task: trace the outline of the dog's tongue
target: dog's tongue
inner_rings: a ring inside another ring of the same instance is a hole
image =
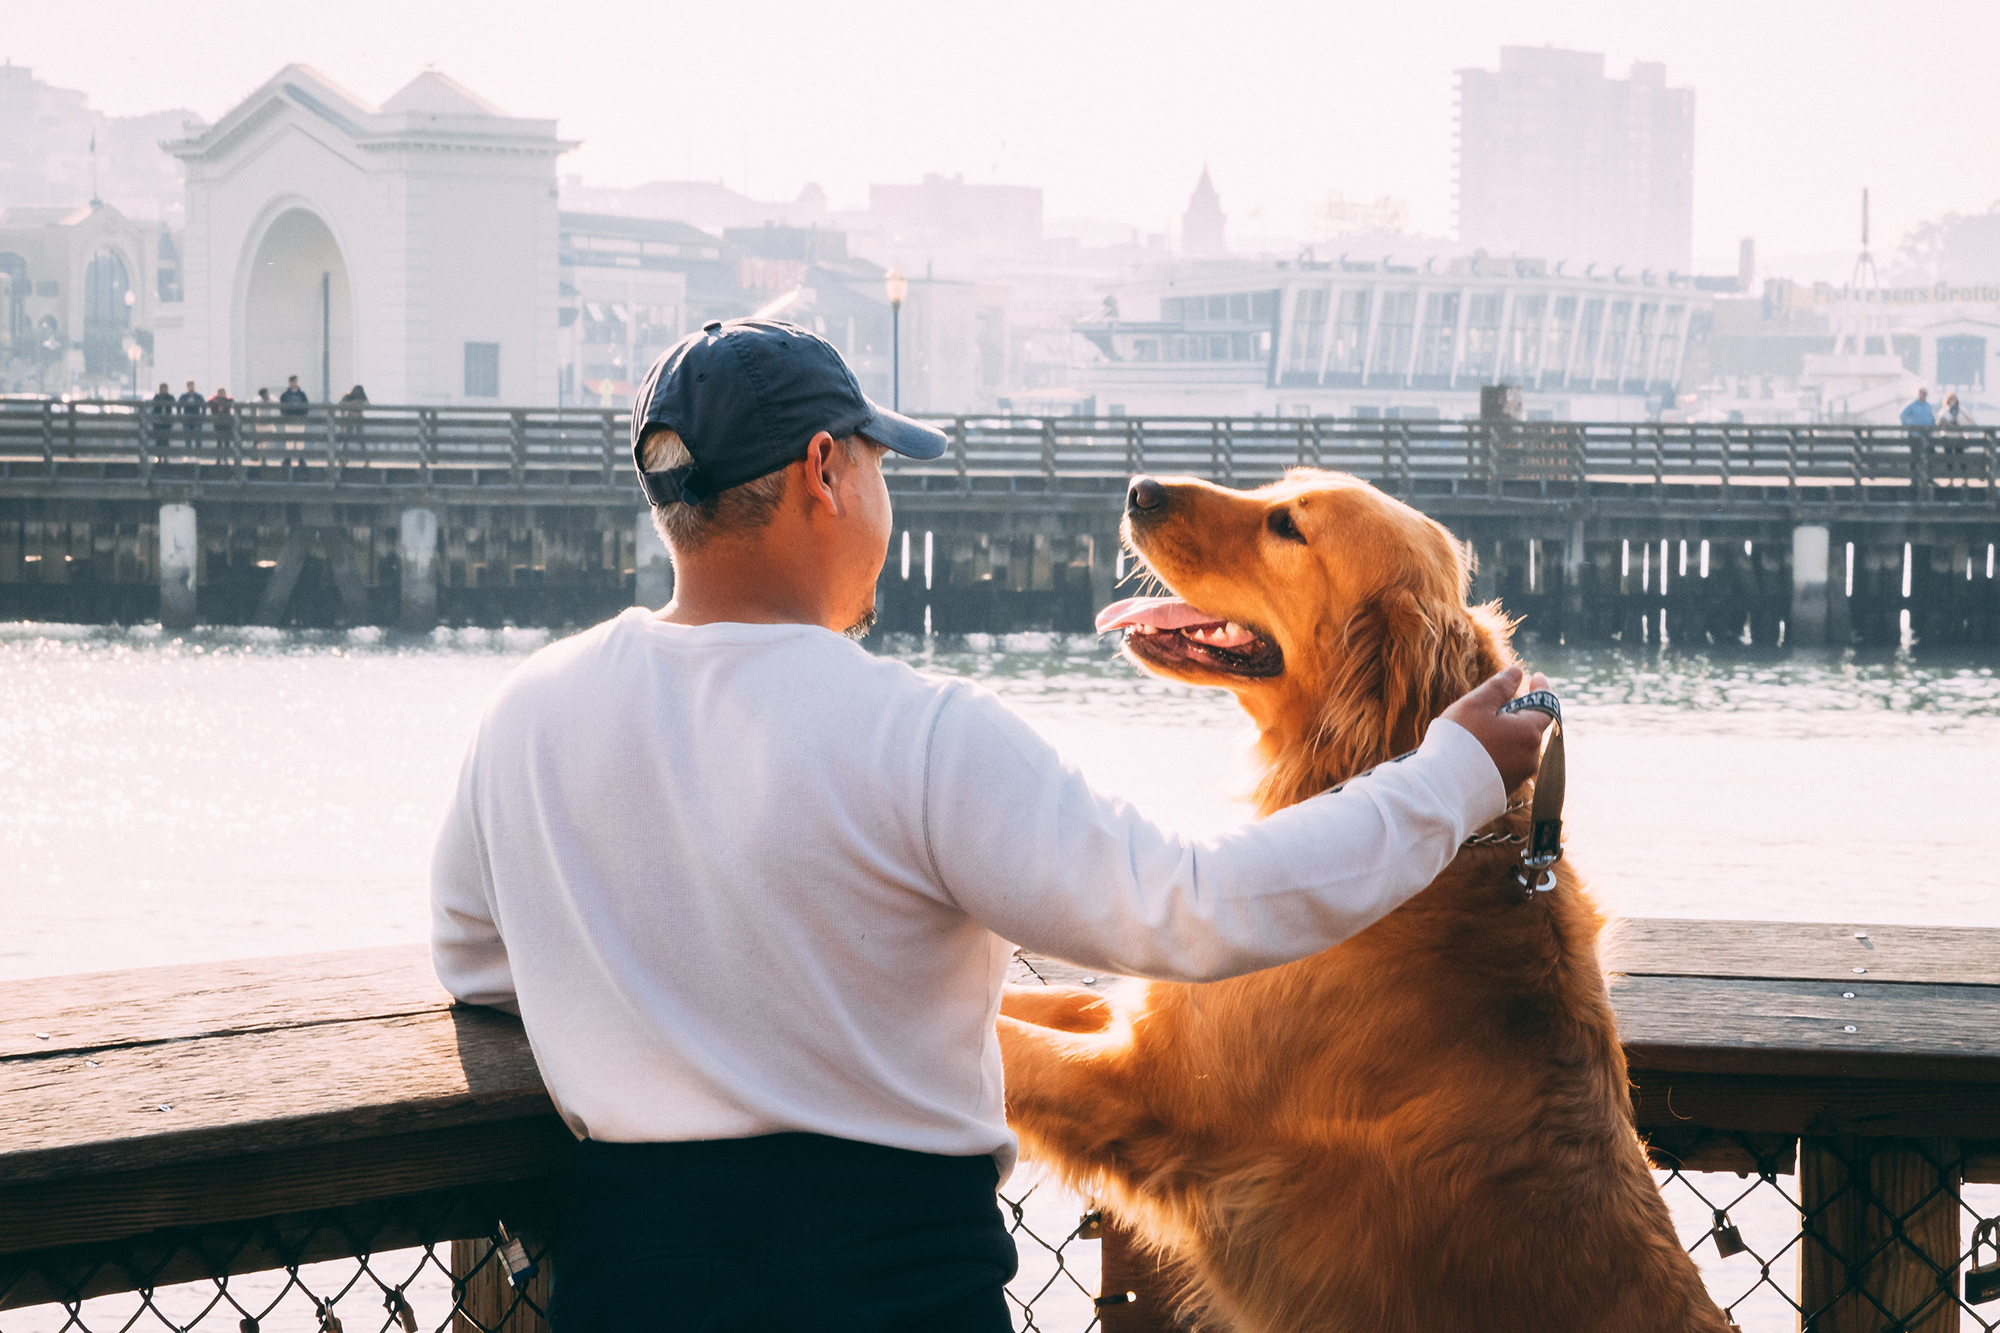
[[[1221,623],[1218,618],[1198,610],[1177,597],[1153,597],[1128,599],[1113,603],[1098,613],[1095,629],[1100,633],[1140,626],[1162,631]]]

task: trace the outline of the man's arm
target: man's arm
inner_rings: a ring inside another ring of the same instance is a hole
[[[473,795],[473,780],[477,741],[463,765],[456,795],[442,825],[433,854],[431,869],[431,951],[434,968],[443,986],[461,1001],[519,1013],[509,958],[495,922],[483,840],[479,831]]]
[[[1454,857],[1463,838],[1504,811],[1506,789],[1481,737],[1447,717],[1434,722],[1418,752],[1330,792],[1214,838],[1192,839],[1153,824],[1125,803],[1098,793],[1022,720],[989,694],[961,689],[941,706],[930,738],[924,804],[925,834],[936,878],[962,909],[1001,936],[1034,950],[1107,971],[1176,980],[1214,980],[1310,956],[1360,932],[1430,883]],[[1511,678],[1474,712],[1494,711],[1512,692]],[[1523,717],[1515,728],[1538,735],[1538,724]]]

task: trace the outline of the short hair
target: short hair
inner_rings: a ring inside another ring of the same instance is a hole
[[[788,487],[788,466],[726,489],[693,505],[681,502],[652,506],[653,522],[670,549],[683,552],[695,551],[715,537],[752,532],[769,525],[782,503]],[[645,434],[642,445],[645,471],[654,472],[692,465],[694,459],[679,434],[666,426],[654,426]],[[851,435],[838,441],[850,462],[858,458],[863,436]],[[805,457],[802,446],[797,457]]]

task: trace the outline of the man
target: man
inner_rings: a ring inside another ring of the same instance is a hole
[[[224,461],[235,439],[235,404],[225,387],[219,386],[206,404],[216,442],[218,462]]]
[[[633,408],[634,458],[677,569],[674,601],[658,613],[639,609],[541,651],[500,689],[481,722],[433,859],[433,960],[459,999],[519,1011],[554,1102],[583,1145],[552,1317],[558,1333],[637,1328],[990,1331],[1010,1328],[1003,1292],[1015,1255],[994,1195],[1017,1150],[1005,1123],[995,1017],[1012,941],[1111,973],[1217,979],[1306,956],[1353,935],[1425,886],[1535,765],[1541,721],[1497,712],[1520,681],[1512,671],[1452,706],[1413,756],[1270,818],[1203,842],[1176,835],[1094,790],[991,694],[871,656],[851,641],[868,626],[893,523],[881,456],[938,457],[944,435],[868,402],[830,343],[782,322],[711,322],[656,363]]]
[[[197,452],[200,439],[202,422],[207,409],[207,402],[198,391],[194,379],[186,380],[186,390],[179,396],[178,405],[182,423],[184,443],[191,459]]]
[[[286,420],[283,429],[286,438],[284,448],[291,450],[304,448],[304,425],[301,419],[307,416],[309,411],[309,398],[299,385],[297,375],[288,376],[287,388],[279,395],[279,412]],[[299,468],[302,460],[292,459],[287,463],[288,468]]]
[[[1927,388],[1920,386],[1916,393],[1916,398],[1903,409],[1900,415],[1900,422],[1904,427],[1919,428],[1929,428],[1935,425],[1935,413],[1927,398]]]
[[[161,464],[167,463],[170,448],[173,416],[176,409],[176,399],[167,383],[162,382],[150,402],[149,412],[154,443]]]

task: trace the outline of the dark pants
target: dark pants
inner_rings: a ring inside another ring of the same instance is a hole
[[[569,1228],[557,1265],[551,1316],[553,1333],[993,1333],[1012,1329],[1003,1287],[1016,1269],[1016,1253],[996,1200],[997,1170],[992,1158],[936,1156],[808,1134],[782,1134],[740,1140],[642,1144],[582,1143]]]

